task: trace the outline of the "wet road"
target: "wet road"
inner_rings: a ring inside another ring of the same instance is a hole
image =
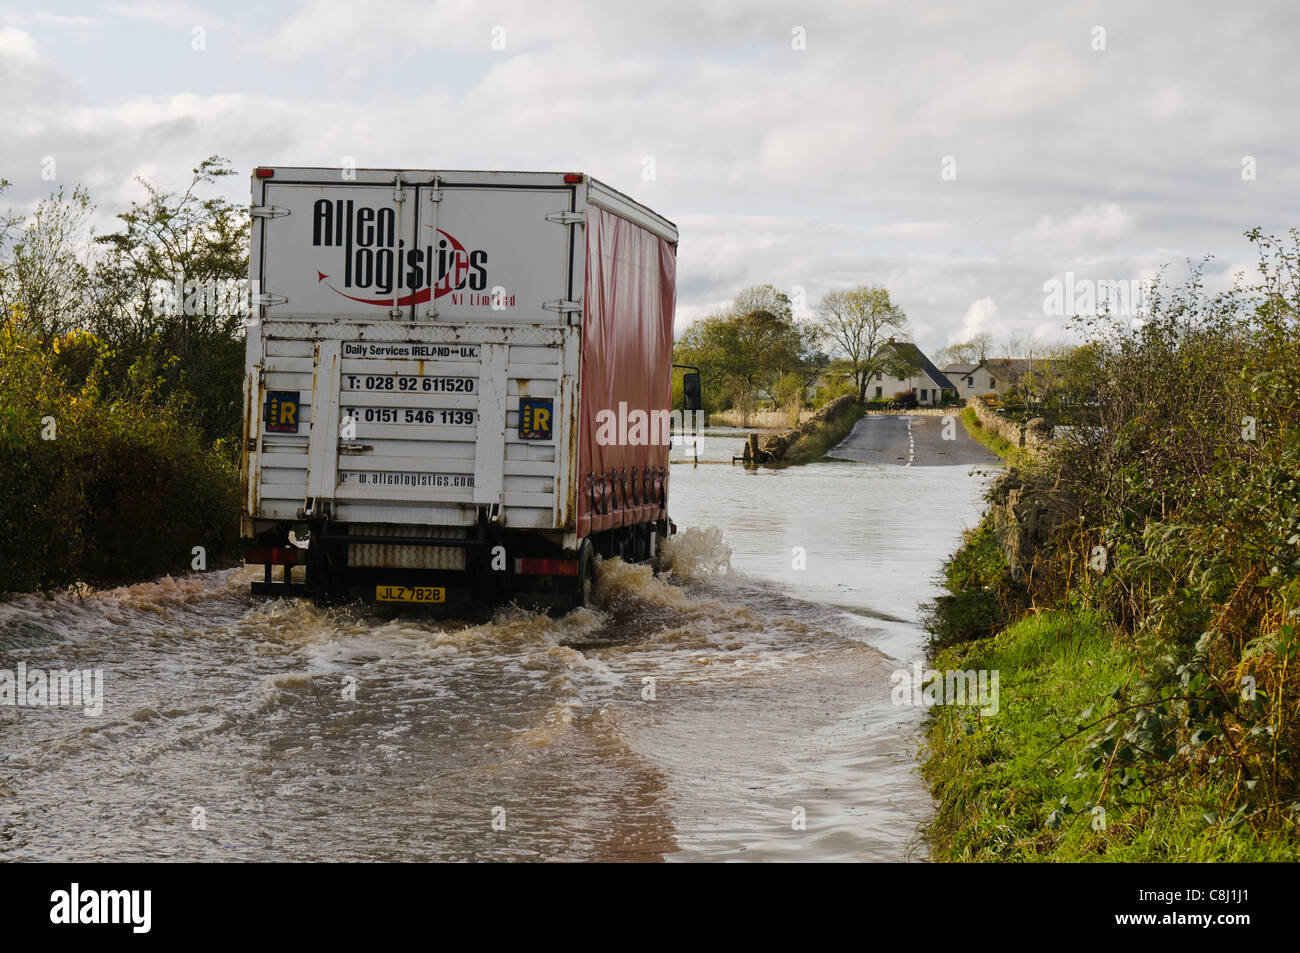
[[[212,572],[112,589],[0,601],[0,671],[103,670],[103,711],[0,704],[0,860],[919,860],[916,831],[932,807],[914,766],[922,711],[890,704],[891,674],[922,651],[916,606],[935,594],[938,566],[979,514],[986,475],[964,468],[829,462],[771,472],[727,465],[740,440],[734,434],[704,438],[701,465],[673,464],[670,509],[680,529],[665,576],[615,561],[602,566],[595,607],[559,618],[508,608],[451,619],[355,608],[322,609],[297,600],[254,601],[247,592],[252,570]]]
[[[867,415],[860,419],[848,437],[828,454],[836,459],[910,466],[941,466],[1000,463],[996,455],[968,436],[958,414],[948,415]]]

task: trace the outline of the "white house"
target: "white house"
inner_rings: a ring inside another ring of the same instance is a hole
[[[956,387],[958,395],[965,399],[990,393],[999,393],[998,380],[986,366],[984,361],[972,363],[955,363],[946,365],[943,371]],[[1003,389],[1007,382],[1003,381]]]
[[[1052,359],[994,358],[986,358],[974,363],[953,363],[945,366],[944,373],[953,383],[960,397],[969,398],[992,393],[1000,396],[1027,374],[1043,375],[1052,373],[1060,362]]]
[[[891,399],[899,392],[908,391],[915,394],[919,405],[932,406],[940,403],[945,391],[955,397],[959,393],[951,380],[941,372],[915,344],[910,342],[896,342],[891,338],[880,350],[879,355],[895,358],[915,369],[909,377],[900,377],[890,370],[883,370],[871,376],[867,383],[867,399]]]

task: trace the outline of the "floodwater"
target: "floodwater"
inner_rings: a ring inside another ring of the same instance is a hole
[[[681,532],[670,548],[671,572],[656,578],[647,567],[605,564],[596,607],[558,618],[512,609],[460,621],[250,598],[246,589],[256,570],[219,571],[78,595],[22,596],[0,604],[0,670],[102,669],[103,712],[0,704],[0,860],[924,860],[915,832],[931,802],[914,768],[921,712],[890,704],[890,674],[921,653],[917,605],[934,594],[937,568],[978,515],[986,470],[841,462],[754,473],[728,463],[743,439],[735,433],[701,440],[701,464],[673,464],[670,511]]]

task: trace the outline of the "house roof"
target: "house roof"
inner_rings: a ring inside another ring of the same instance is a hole
[[[1044,372],[1064,362],[1057,359],[1045,358],[1030,359],[1024,358],[985,358],[978,362],[952,363],[945,366],[944,372],[960,376],[971,374],[981,366],[985,368],[995,377],[1003,377],[1009,380],[1014,380],[1031,371]]]
[[[905,355],[914,360],[928,377],[941,388],[956,390],[957,389],[951,382],[913,342],[898,342],[890,340],[885,346],[894,348],[897,353]]]
[[[1043,358],[1036,359],[1016,358],[989,358],[983,362],[990,372],[1014,380],[1032,371],[1039,372],[1050,371],[1053,367],[1062,363],[1058,360]]]

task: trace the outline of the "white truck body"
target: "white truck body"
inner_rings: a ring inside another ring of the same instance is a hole
[[[678,236],[672,223],[584,174],[296,168],[257,169],[252,180],[251,310],[246,351],[243,536],[251,538],[277,525],[321,518],[349,524],[357,534],[470,534],[485,511],[503,526],[549,533],[565,550],[577,548],[575,513],[583,290],[586,267],[583,225],[588,206],[602,208],[672,243]],[[355,565],[464,569],[464,548],[352,543],[348,560]],[[521,403],[544,424],[536,432],[521,430]]]

